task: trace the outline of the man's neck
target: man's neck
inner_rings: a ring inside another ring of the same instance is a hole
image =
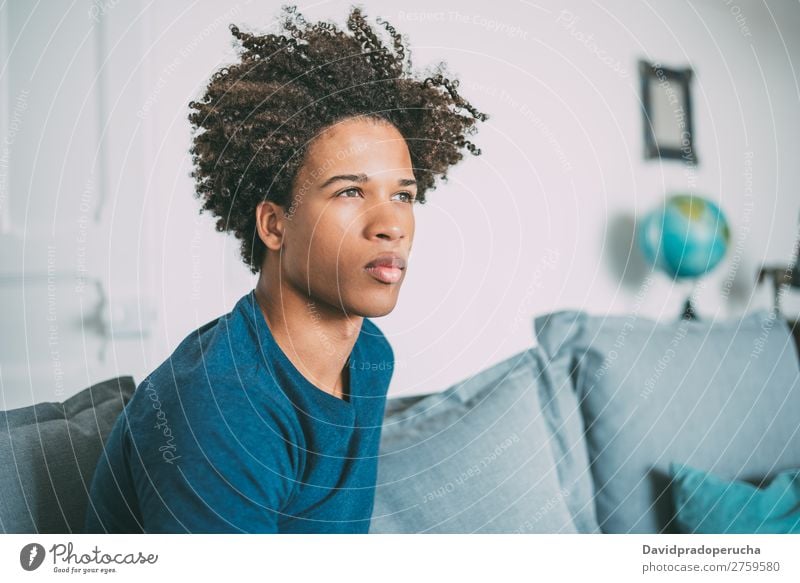
[[[344,392],[350,392],[344,386],[349,383],[346,368],[347,360],[360,333],[363,317],[344,314],[303,294],[284,282],[280,283],[263,271],[256,286],[255,294],[263,315],[277,344],[302,375],[317,387],[338,397]]]

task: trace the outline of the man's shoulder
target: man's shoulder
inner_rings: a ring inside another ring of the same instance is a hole
[[[178,376],[222,377],[227,378],[237,375],[235,371],[247,371],[252,369],[261,351],[257,330],[249,310],[252,294],[241,297],[230,311],[210,321],[188,334],[153,374],[162,374],[166,372]]]
[[[249,422],[249,413],[267,410],[275,417],[289,419],[291,411],[281,404],[281,391],[274,377],[266,371],[256,332],[239,303],[232,311],[205,324],[186,336],[169,356],[140,383],[130,404],[131,410],[137,409],[142,412],[154,408],[192,419],[193,423],[203,424],[223,416],[226,423]]]
[[[199,419],[208,413],[205,418],[210,419],[217,413],[231,418],[230,422],[235,424],[247,417],[237,412],[269,409],[274,415],[286,418],[293,415],[291,409],[283,404],[282,391],[275,376],[269,373],[262,364],[246,357],[210,350],[196,360],[189,361],[184,354],[174,353],[147,376],[137,387],[130,405],[139,400],[138,407],[148,406],[178,411],[182,414],[195,416]]]
[[[238,301],[230,311],[210,321],[189,333],[177,346],[167,360],[173,367],[187,365],[192,368],[199,363],[212,367],[219,361],[225,362],[236,359],[252,358],[258,344],[257,333],[244,305],[248,298],[249,294]]]
[[[270,374],[253,375],[252,370],[240,371],[232,367],[228,371],[200,366],[190,372],[187,368],[179,371],[167,360],[140,383],[125,410],[126,430],[140,444],[166,439],[190,449],[211,447],[221,441],[236,440],[242,443],[251,442],[255,445],[271,432],[279,440],[294,443],[301,439],[299,422],[296,413],[284,404],[280,396],[280,388]]]

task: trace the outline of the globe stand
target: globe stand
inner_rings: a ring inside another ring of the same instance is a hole
[[[694,303],[698,289],[698,278],[687,280],[690,285],[690,288],[684,304],[681,316],[681,320],[698,320],[699,316]]]
[[[684,305],[681,320],[697,320],[698,318],[697,313],[692,302],[691,295],[686,300]]]

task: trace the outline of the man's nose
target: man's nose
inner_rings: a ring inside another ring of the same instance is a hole
[[[368,236],[369,240],[374,238],[392,241],[401,239],[407,236],[409,228],[409,218],[403,215],[407,214],[396,208],[396,203],[388,202],[377,204],[377,205],[369,210],[369,219],[367,224]]]

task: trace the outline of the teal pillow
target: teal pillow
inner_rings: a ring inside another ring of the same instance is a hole
[[[765,533],[800,533],[800,469],[786,470],[775,475],[766,487],[760,488],[743,481],[726,481],[710,473],[672,462],[670,469],[672,480],[670,488],[675,511],[675,519],[680,532],[709,534],[732,533],[748,534]]]

